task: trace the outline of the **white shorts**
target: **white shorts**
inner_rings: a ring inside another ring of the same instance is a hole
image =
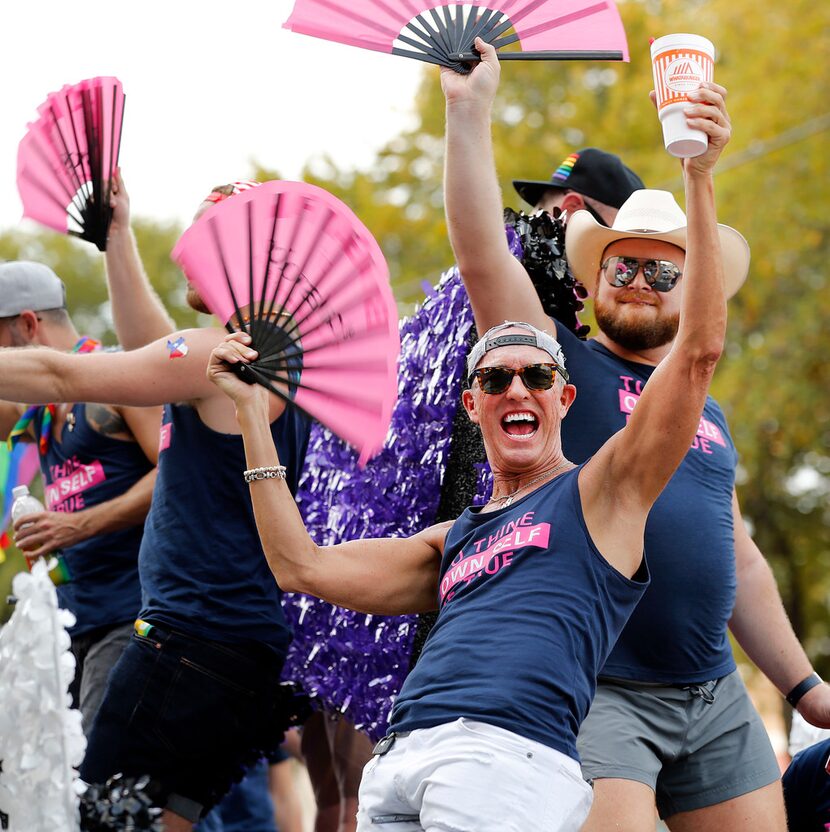
[[[583,780],[578,762],[560,752],[507,730],[463,717],[451,723],[398,735],[387,754],[373,757],[365,766],[359,792],[358,832],[542,832],[578,832],[587,816],[592,802],[592,788]]]

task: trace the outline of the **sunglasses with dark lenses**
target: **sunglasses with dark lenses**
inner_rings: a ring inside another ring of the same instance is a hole
[[[560,373],[567,383],[569,377],[562,367],[554,363],[541,363],[525,366],[517,369],[498,366],[481,368],[474,371],[469,378],[470,384],[477,378],[482,392],[489,394],[501,394],[508,389],[515,375],[519,375],[524,385],[529,390],[536,391],[549,390],[553,385],[556,371]]]
[[[611,256],[600,266],[608,283],[615,287],[623,287],[629,285],[635,278],[641,268],[647,284],[657,291],[664,292],[671,291],[676,285],[682,275],[682,269],[671,261],[618,256]]]

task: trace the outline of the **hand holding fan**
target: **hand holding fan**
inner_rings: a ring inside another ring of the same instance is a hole
[[[629,60],[624,30],[614,0],[469,0],[463,3],[444,0],[296,0],[293,12],[284,26],[292,31],[377,51],[400,55],[448,67],[466,75],[471,69],[469,62],[480,60],[473,44],[478,36],[498,49],[518,41],[523,51],[496,52],[501,60]]]
[[[359,450],[361,465],[383,446],[396,396],[399,341],[397,311],[388,280],[388,268],[374,238],[347,206],[320,188],[305,183],[273,181],[239,193],[209,208],[181,237],[171,254],[210,310],[220,318],[229,332],[246,331],[252,338],[251,347],[260,354],[257,360],[241,369],[240,373],[311,415]]]
[[[18,148],[17,182],[25,216],[59,232],[74,235],[94,243],[101,251],[105,250],[112,211],[110,205],[111,181],[118,163],[125,98],[120,81],[111,77],[95,77],[52,93],[38,109],[39,118],[30,125]]]

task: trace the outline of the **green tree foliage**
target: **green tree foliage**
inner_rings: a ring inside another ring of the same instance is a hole
[[[117,338],[113,329],[104,271],[104,258],[92,245],[46,230],[13,230],[0,234],[0,261],[26,259],[44,263],[52,268],[66,283],[69,310],[78,331],[98,338],[108,345],[117,345]],[[156,290],[180,327],[196,325],[197,315],[185,305],[185,284],[180,271],[170,258],[170,253],[182,230],[175,224],[159,224],[147,219],[138,219],[132,224],[146,270]]]

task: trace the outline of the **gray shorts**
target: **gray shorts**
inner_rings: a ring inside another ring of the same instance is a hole
[[[601,680],[589,713],[580,730],[577,743],[584,776],[588,780],[616,778],[641,782],[655,790],[657,808],[662,818],[720,803],[766,786],[780,778],[780,771],[764,725],[749,699],[740,675],[736,671],[714,682],[702,683],[689,691],[676,687],[615,680]]]
[[[70,688],[73,698],[73,705],[81,711],[84,732],[88,735],[104,695],[110,671],[120,657],[134,630],[134,622],[118,624],[109,629],[101,629],[72,639],[72,651],[76,659],[76,668],[75,677]]]

